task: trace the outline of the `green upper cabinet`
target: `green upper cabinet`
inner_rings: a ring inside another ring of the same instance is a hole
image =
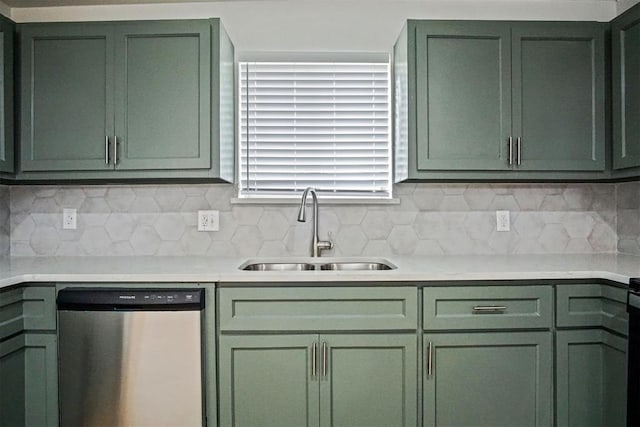
[[[513,77],[513,89],[512,108],[514,118],[512,128],[517,143],[515,164],[519,170],[544,171],[603,171],[605,167],[605,25],[596,23],[518,23],[512,27]]]
[[[233,130],[222,133],[221,117],[233,116],[232,105],[226,98],[233,98],[233,48],[219,21],[214,20],[102,23],[25,24],[20,26],[22,94],[20,179],[183,178],[232,178],[227,151],[233,146]]]
[[[116,76],[116,126],[115,135],[118,139],[118,156],[115,160],[116,168],[136,170],[209,168],[211,163],[210,152],[210,35],[210,30],[208,21],[163,23],[133,23],[115,26],[115,68],[118,72]]]
[[[510,134],[511,120],[510,92],[511,74],[510,26],[506,23],[470,22],[431,22],[415,24],[416,63],[417,141],[416,150],[418,170],[499,170],[508,168],[506,140]]]
[[[614,20],[611,27],[612,37],[612,72],[613,136],[613,169],[622,169],[640,166],[640,122],[638,118],[640,114],[640,7],[634,7]]]
[[[395,47],[394,68],[396,72],[396,153],[407,153],[396,158],[396,179],[524,179],[528,178],[553,179],[584,177],[601,177],[605,167],[605,24],[591,23],[544,22],[540,23],[471,21],[408,21]]]
[[[0,67],[0,166],[0,172],[5,172],[10,173],[14,172],[14,112],[13,105],[14,83],[13,77],[14,69],[14,39],[15,25],[12,21],[0,16],[0,46],[2,50],[0,57],[1,62]]]
[[[38,25],[22,27],[20,32],[22,43],[21,65],[22,69],[21,159],[20,166],[21,171],[49,171],[102,170],[113,168],[112,162],[107,158],[109,154],[107,138],[113,134],[114,127],[113,104],[113,30],[111,25],[99,24],[65,24],[61,25]]]

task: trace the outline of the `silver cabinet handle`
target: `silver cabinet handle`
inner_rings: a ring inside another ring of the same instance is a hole
[[[522,141],[521,137],[518,137],[517,140],[517,165],[519,166],[521,165],[522,149]]]
[[[432,371],[433,365],[433,355],[432,357],[433,351],[433,343],[429,340],[428,346],[427,367],[427,377],[431,377],[433,373]]]
[[[105,136],[105,164],[108,165],[109,163],[109,137],[107,136]]]
[[[484,313],[489,312],[503,312],[508,308],[505,306],[499,306],[491,305],[489,306],[474,306],[473,309],[474,312],[480,312]]]
[[[508,163],[510,166],[513,165],[513,140],[512,136],[509,136],[508,141]]]
[[[114,165],[117,165],[118,161],[118,140],[117,136],[114,136],[114,154],[113,158],[114,162]]]
[[[322,374],[323,378],[327,378],[327,353],[328,347],[326,342],[323,342],[322,347]]]
[[[311,363],[311,378],[314,379],[317,377],[317,342],[314,342],[312,346]]]

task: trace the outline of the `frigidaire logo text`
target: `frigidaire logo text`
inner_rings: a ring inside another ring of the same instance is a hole
[[[133,295],[121,295],[120,294],[119,299],[134,299],[137,298]]]

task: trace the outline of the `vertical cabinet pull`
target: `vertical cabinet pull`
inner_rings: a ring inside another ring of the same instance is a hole
[[[429,340],[428,346],[427,367],[427,377],[431,377],[433,373],[432,367],[433,369],[433,343]]]
[[[312,380],[317,378],[317,344],[315,341],[312,346],[311,363],[311,376]]]
[[[510,136],[509,135],[508,142],[508,163],[510,166],[513,165],[513,138]]]
[[[117,165],[118,161],[118,140],[117,136],[114,136],[114,155],[113,159],[114,161],[114,165]]]
[[[322,374],[323,378],[327,378],[327,353],[328,347],[326,342],[323,342],[322,349]]]
[[[521,137],[517,137],[517,165],[519,166],[521,165],[522,147],[522,141]]]
[[[105,164],[108,165],[109,163],[109,137],[107,136],[105,136]]]

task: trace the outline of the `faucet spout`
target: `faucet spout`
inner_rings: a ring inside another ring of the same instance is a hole
[[[311,257],[319,257],[322,250],[331,249],[333,246],[332,242],[328,241],[320,241],[318,233],[318,201],[316,191],[314,188],[309,187],[304,190],[302,195],[300,208],[297,219],[298,222],[306,222],[306,203],[309,192],[312,196],[313,214],[312,238],[311,253]]]

